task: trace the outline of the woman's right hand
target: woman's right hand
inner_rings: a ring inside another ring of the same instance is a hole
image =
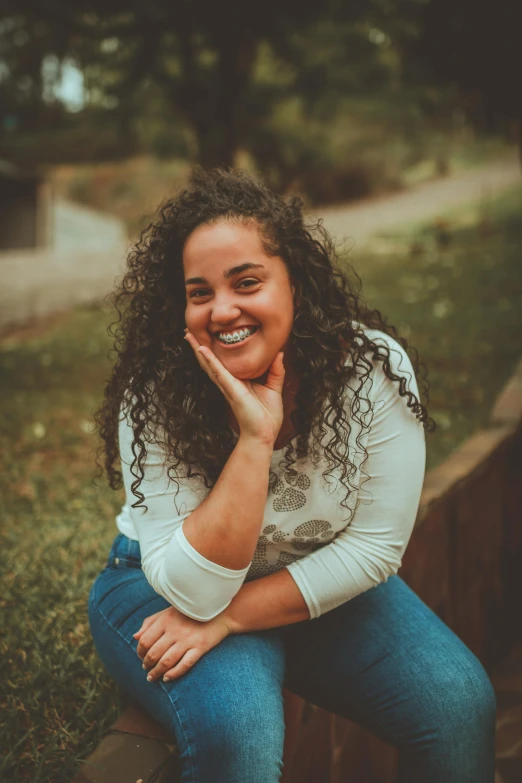
[[[201,367],[218,387],[226,399],[240,427],[240,435],[270,445],[274,444],[283,422],[283,406],[282,395],[285,372],[282,352],[278,353],[269,369],[265,385],[245,380],[237,379],[225,368],[209,347],[200,345],[196,338],[187,329],[185,338],[194,350],[197,359]]]

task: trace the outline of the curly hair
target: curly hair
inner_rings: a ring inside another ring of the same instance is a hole
[[[285,198],[270,191],[263,182],[242,171],[195,169],[189,186],[161,205],[158,217],[144,231],[129,255],[127,271],[113,297],[118,319],[109,327],[117,357],[96,419],[102,440],[100,456],[113,489],[122,488],[118,441],[118,422],[123,410],[133,425],[132,492],[137,499],[132,507],[143,505],[144,495],[140,492],[147,450],[153,432],[159,432],[168,457],[167,475],[175,481],[180,465],[188,477],[200,476],[208,489],[214,485],[235,445],[235,434],[228,425],[227,405],[220,391],[199,366],[184,336],[185,291],[182,258],[185,242],[197,227],[223,220],[251,222],[258,227],[265,252],[281,258],[287,266],[297,302],[290,341],[294,369],[300,381],[291,420],[296,436],[285,448],[285,468],[293,473],[296,460],[326,458],[325,477],[337,469],[347,493],[342,505],[346,505],[356,467],[346,459],[346,442],[351,430],[350,418],[362,424],[359,440],[365,427],[361,410],[363,384],[373,368],[371,360],[381,362],[386,376],[398,384],[398,391],[427,430],[434,427],[422,402],[408,389],[406,379],[391,370],[389,348],[368,338],[360,325],[386,332],[412,353],[412,360],[424,397],[429,400],[425,367],[419,363],[417,354],[377,310],[368,309],[360,294],[360,280],[346,264],[341,264],[334,244],[321,222],[305,224],[301,199]],[[342,394],[350,382],[355,394],[348,417]],[[329,435],[327,444],[319,447],[322,438]]]

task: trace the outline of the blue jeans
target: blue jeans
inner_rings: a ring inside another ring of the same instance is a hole
[[[114,542],[107,565],[95,581],[89,597],[89,617],[94,641],[102,662],[115,681],[176,737],[182,768],[182,783],[277,783],[281,776],[284,729],[282,686],[310,702],[361,724],[399,750],[399,780],[403,783],[494,783],[495,696],[489,679],[476,657],[397,575],[318,618],[271,630],[230,636],[206,654],[183,677],[167,683],[147,681],[132,635],[146,617],[167,607],[169,603],[152,589],[142,572],[139,544],[119,533]]]

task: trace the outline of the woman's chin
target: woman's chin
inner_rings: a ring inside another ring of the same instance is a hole
[[[253,371],[237,372],[232,373],[237,379],[259,383],[265,384],[268,373],[268,369],[264,372],[260,372],[259,370],[251,370]]]
[[[223,362],[231,374],[239,380],[247,380],[265,384],[270,364],[263,364],[243,362],[230,362],[230,366],[228,366]]]

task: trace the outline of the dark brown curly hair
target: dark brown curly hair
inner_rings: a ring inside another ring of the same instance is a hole
[[[144,476],[146,445],[154,432],[161,432],[161,441],[168,455],[167,473],[175,482],[180,465],[184,476],[201,476],[207,489],[214,485],[235,445],[236,437],[228,424],[227,405],[221,393],[198,364],[190,345],[184,339],[185,290],[182,257],[185,241],[197,227],[221,220],[251,221],[258,226],[266,253],[283,258],[295,289],[296,308],[290,340],[293,364],[300,383],[291,420],[297,437],[285,447],[285,468],[293,473],[296,460],[309,456],[315,464],[323,456],[328,464],[323,477],[338,468],[347,493],[342,505],[346,505],[356,467],[347,460],[345,445],[350,432],[350,418],[362,425],[361,390],[373,367],[370,359],[380,361],[386,375],[398,384],[398,391],[427,430],[434,427],[425,407],[407,387],[407,380],[391,371],[389,348],[370,340],[358,324],[390,334],[408,351],[408,344],[379,313],[363,304],[358,276],[344,263],[340,264],[336,248],[320,221],[310,226],[304,222],[302,201],[297,197],[286,199],[270,191],[263,182],[240,170],[195,170],[190,185],[161,206],[158,218],[147,227],[128,257],[128,269],[113,297],[118,317],[108,330],[115,339],[116,361],[96,418],[102,440],[100,456],[113,489],[122,487],[118,442],[118,422],[123,410],[134,428],[132,473],[135,477],[132,487],[136,507],[143,505],[144,496],[139,489]],[[425,370],[412,348],[412,361],[425,400],[429,398]],[[342,393],[350,382],[355,393],[348,417]],[[318,447],[322,437],[331,436],[326,446]]]

